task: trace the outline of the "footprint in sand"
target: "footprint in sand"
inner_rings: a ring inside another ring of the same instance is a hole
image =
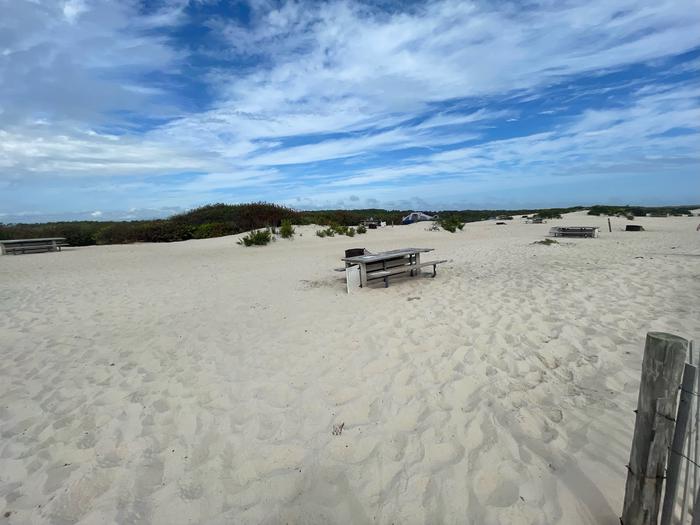
[[[556,423],[560,423],[563,419],[563,414],[561,410],[559,409],[551,409],[548,414],[548,418],[553,422]]]
[[[195,500],[201,498],[203,494],[203,489],[202,484],[194,480],[182,480],[178,482],[179,491],[181,499],[188,500]]]

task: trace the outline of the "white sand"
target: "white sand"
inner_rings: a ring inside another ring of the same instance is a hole
[[[0,523],[319,523],[617,524],[622,502],[645,332],[658,329],[700,339],[700,233],[695,231],[699,218],[641,218],[644,233],[623,233],[624,219],[613,219],[614,233],[608,233],[606,219],[573,214],[544,225],[472,223],[456,234],[425,231],[426,224],[381,229],[356,238],[319,239],[308,226],[303,237],[262,248],[237,247],[234,237],[169,244],[77,248],[58,253],[0,257]],[[333,272],[344,249],[358,246],[376,250],[413,246],[437,248],[429,257],[449,259],[435,278],[405,279],[346,295],[342,274]],[[601,238],[566,240],[561,246],[533,246],[554,225],[601,225]],[[332,426],[344,422],[342,436],[332,436]]]

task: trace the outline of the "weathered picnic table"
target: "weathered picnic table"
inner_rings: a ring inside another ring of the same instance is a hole
[[[360,272],[360,286],[365,288],[370,280],[383,279],[386,287],[390,276],[408,273],[413,277],[421,267],[433,266],[433,278],[436,274],[436,265],[447,261],[445,260],[421,262],[419,254],[430,252],[433,248],[404,248],[378,253],[360,255],[341,258],[349,265],[358,265]]]
[[[588,237],[592,238],[599,237],[599,227],[578,226],[576,227],[552,227],[549,232],[550,236],[559,237]]]
[[[45,251],[61,251],[61,247],[67,246],[66,239],[61,237],[55,238],[42,238],[24,239],[0,240],[0,248],[3,255],[9,254],[27,253]]]

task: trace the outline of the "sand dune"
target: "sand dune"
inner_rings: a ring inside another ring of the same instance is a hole
[[[645,333],[651,330],[669,331],[690,338],[700,336],[700,233],[694,231],[699,218],[640,218],[647,232],[623,233],[624,220],[613,219],[613,233],[608,233],[606,219],[572,214],[545,225],[472,223],[456,234],[426,231],[425,224],[381,229],[356,237],[317,238],[312,227],[297,228],[304,236],[255,249],[237,246],[233,237],[169,244],[91,247],[0,259],[0,517],[7,523],[271,523],[471,523],[476,524],[619,523]],[[346,295],[342,274],[333,272],[344,249],[361,246],[377,251],[409,246],[433,247],[437,258],[450,260],[439,268],[437,278],[397,279],[387,290],[379,286]],[[555,246],[532,245],[558,224],[602,226],[600,239],[568,239]],[[332,435],[333,425],[343,424],[342,435]]]

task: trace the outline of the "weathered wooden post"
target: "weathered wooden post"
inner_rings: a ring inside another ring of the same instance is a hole
[[[667,454],[673,432],[678,389],[686,360],[688,341],[675,335],[658,332],[648,332],[646,339],[634,434],[630,456],[621,524],[626,525],[652,525],[657,523]]]
[[[690,364],[686,363],[683,375],[680,398],[673,438],[669,455],[669,464],[661,516],[661,525],[670,525],[673,514],[680,470],[681,456],[685,440],[688,420],[692,403],[693,388],[695,381],[696,367]]]
[[[698,490],[695,499],[693,509],[693,515],[691,523],[693,525],[700,525],[700,490]]]

